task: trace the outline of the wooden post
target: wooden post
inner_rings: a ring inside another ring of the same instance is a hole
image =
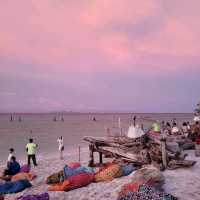
[[[103,162],[102,152],[99,152],[99,163],[102,164]]]
[[[80,144],[78,147],[78,161],[80,162],[81,161],[80,154],[81,149],[80,148]]]
[[[90,167],[94,166],[94,145],[90,144],[89,146],[90,154],[90,158],[89,165]]]
[[[161,144],[162,158],[163,166],[165,170],[167,167],[167,159],[166,144],[166,138],[163,137],[161,140]]]

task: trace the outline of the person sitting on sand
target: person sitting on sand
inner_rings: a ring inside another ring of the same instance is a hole
[[[188,133],[192,132],[191,131],[191,126],[189,121],[187,121],[187,125]]]
[[[172,135],[179,135],[180,133],[180,131],[176,123],[174,122],[172,126],[172,127],[171,131]]]
[[[196,112],[193,120],[196,122],[200,122],[200,117]]]
[[[196,139],[200,137],[200,125],[198,121],[196,123],[195,121],[195,125],[194,123],[191,128],[191,132],[188,136],[188,138],[192,140],[192,141],[196,141]]]
[[[7,167],[11,161],[11,159],[14,155],[14,150],[15,149],[11,148],[9,149],[9,153],[7,161]]]
[[[157,121],[153,123],[152,126],[152,131],[158,133],[162,132],[161,131],[161,126],[159,122],[160,121]]]
[[[171,125],[168,121],[166,124],[166,128],[169,134],[171,134]]]
[[[31,158],[35,167],[36,165],[37,167],[36,156],[36,150],[38,146],[37,144],[33,143],[33,139],[29,139],[29,142],[26,146],[27,155],[28,159],[28,163],[29,167],[31,164],[30,160],[31,162]]]
[[[7,175],[13,175],[11,176],[15,175],[20,172],[20,164],[16,161],[16,157],[12,156],[11,158],[11,162],[8,164],[7,168],[4,172],[5,177]]]
[[[59,149],[60,157],[61,161],[63,159],[63,155],[64,147],[63,137],[62,136],[58,138],[57,141],[59,145]]]
[[[186,136],[188,135],[188,130],[187,123],[185,122],[183,122],[181,129],[183,134]]]

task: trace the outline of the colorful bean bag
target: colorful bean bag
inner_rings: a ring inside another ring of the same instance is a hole
[[[16,199],[18,200],[49,200],[50,198],[48,193],[42,193],[44,194],[37,195],[33,195],[21,196]]]
[[[120,197],[125,196],[130,192],[137,192],[141,184],[144,184],[141,182],[142,183],[137,182],[139,183],[129,183],[124,185],[121,190],[119,194]]]
[[[148,185],[143,184],[141,185],[140,185],[138,189],[136,188],[135,188],[132,190],[130,190],[125,193],[121,192],[119,195],[117,200],[177,200],[177,198],[169,194],[167,194],[163,192],[158,191],[154,188]]]
[[[94,178],[94,175],[90,173],[81,173],[76,175],[75,175],[68,178],[68,180],[66,180],[62,183],[56,184],[49,187],[49,191],[67,191],[82,187],[86,186],[92,182],[93,182]]]
[[[23,165],[20,170],[20,172],[27,173],[31,172],[30,171],[30,166],[26,165]]]
[[[64,177],[64,171],[62,170],[57,173],[55,173],[51,175],[48,177],[47,176],[46,183],[49,184],[54,184],[58,183],[63,182],[65,178]]]
[[[69,163],[67,166],[73,169],[75,169],[81,167],[81,164],[77,162],[71,162],[73,163]]]
[[[19,173],[15,175],[14,175],[11,180],[11,181],[15,181],[27,179],[27,180],[31,181],[37,176],[31,173]]]
[[[30,182],[27,180],[21,180],[13,182],[8,182],[0,186],[0,194],[4,194],[15,193],[23,191],[23,190],[32,186]]]
[[[129,164],[122,167],[122,174],[123,176],[127,176],[132,173],[132,172],[136,170],[136,168],[131,164]]]
[[[133,174],[132,179],[132,183],[148,183],[152,185],[157,188],[162,188],[162,187],[164,183],[165,179],[162,173],[156,168],[152,166],[148,166],[144,167],[138,170]]]
[[[106,181],[111,181],[115,178],[121,177],[123,174],[122,167],[117,164],[112,164],[114,165],[111,165],[105,168],[100,170],[100,171],[95,174],[95,182]]]
[[[94,172],[92,168],[88,167],[79,167],[74,169],[69,167],[66,165],[64,168],[64,175],[65,179],[69,179],[68,178],[77,174],[84,173],[89,173],[94,174]]]

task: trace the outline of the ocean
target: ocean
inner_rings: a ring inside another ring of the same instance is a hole
[[[64,137],[65,152],[76,147],[78,150],[78,146],[85,146],[88,144],[83,141],[83,136],[104,136],[108,133],[106,131],[108,127],[111,131],[111,135],[119,135],[119,116],[121,121],[122,134],[126,134],[135,114],[138,118],[138,123],[144,125],[145,130],[152,124],[148,119],[153,119],[163,121],[167,121],[171,122],[175,117],[180,126],[183,121],[192,121],[193,117],[193,113],[185,113],[187,114],[179,113],[148,114],[142,113],[143,114],[121,113],[88,113],[84,114],[78,113],[71,113],[57,114],[51,113],[49,114],[13,114],[13,120],[11,123],[10,120],[11,114],[0,114],[0,166],[6,162],[9,148],[14,148],[16,157],[21,160],[26,159],[25,147],[29,138],[33,138],[35,142],[39,145],[38,154],[44,156],[58,151],[57,139],[60,135]],[[56,121],[53,120],[56,116]],[[64,121],[61,120],[63,116]],[[96,121],[93,120],[94,117]]]

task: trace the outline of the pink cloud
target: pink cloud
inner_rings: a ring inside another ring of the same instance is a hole
[[[128,0],[124,1],[116,0],[110,0],[84,1],[86,2],[78,1],[73,3],[57,1],[29,1],[23,0],[19,5],[19,2],[9,0],[0,3],[0,56],[20,63],[30,63],[37,67],[43,72],[53,73],[58,72],[85,72],[89,73],[101,70],[111,70],[116,69],[122,71],[129,71],[136,70],[142,73],[146,72],[147,74],[154,69],[161,75],[164,71],[177,71],[195,63],[199,64],[199,38],[200,28],[194,22],[197,16],[193,16],[192,9],[192,4],[190,2],[191,14],[183,17],[178,5],[174,7],[169,16],[165,17],[160,21],[159,28],[141,37],[141,34],[127,34],[126,27],[137,29],[137,25],[151,17],[157,19],[163,10],[162,5],[153,0],[145,1]],[[112,28],[117,24],[124,25],[126,28]],[[178,12],[178,17],[173,14]]]

